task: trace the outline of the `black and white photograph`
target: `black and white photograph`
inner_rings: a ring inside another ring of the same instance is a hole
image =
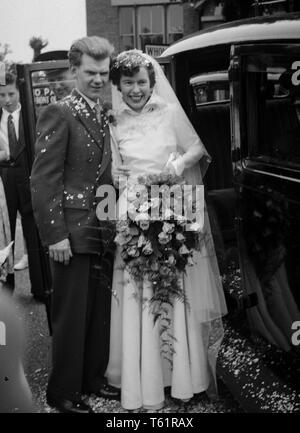
[[[1,0],[0,9],[0,414],[102,414],[102,428],[134,430],[199,429],[209,413],[223,423],[222,413],[242,421],[251,414],[300,414],[300,0]]]

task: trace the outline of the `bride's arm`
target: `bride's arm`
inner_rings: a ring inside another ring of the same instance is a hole
[[[181,146],[185,151],[183,155],[182,156],[182,161],[184,165],[184,168],[189,168],[191,167],[203,157],[205,153],[205,149],[203,145],[198,136],[197,137],[197,141],[196,139],[192,142],[190,142],[190,145],[185,147],[185,143],[183,142]]]
[[[189,168],[195,165],[200,159],[204,157],[209,161],[210,157],[206,150],[204,145],[193,127],[191,123],[185,114],[180,112],[182,110],[173,107],[173,120],[172,124],[174,125],[177,142],[177,148],[179,153],[181,154],[173,163],[175,167],[176,174],[181,174],[185,168]]]

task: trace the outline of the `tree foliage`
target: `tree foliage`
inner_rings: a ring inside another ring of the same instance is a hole
[[[35,37],[37,36],[33,36],[29,41],[29,44],[31,48],[32,48],[34,53],[33,57],[33,61],[35,61],[37,57],[41,54],[42,49],[46,47],[48,44],[49,43],[47,39],[43,39],[41,36]]]
[[[6,56],[11,53],[12,53],[12,49],[11,51],[9,44],[5,43],[4,44],[0,43],[0,62],[4,62],[5,64],[5,71],[10,72],[16,74],[16,63],[10,60],[7,60]]]
[[[4,62],[6,59],[7,54],[11,53],[12,52],[9,46],[9,44],[5,43],[6,44],[2,44],[0,41],[0,61]]]

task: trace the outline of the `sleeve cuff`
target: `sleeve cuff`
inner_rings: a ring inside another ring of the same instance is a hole
[[[181,176],[185,168],[185,164],[182,156],[171,162],[172,166],[173,165],[175,172],[177,176]]]

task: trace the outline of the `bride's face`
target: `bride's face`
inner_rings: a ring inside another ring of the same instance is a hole
[[[120,89],[122,93],[123,99],[126,104],[135,111],[140,112],[150,97],[152,92],[152,88],[150,86],[150,81],[148,72],[145,67],[141,67],[138,73],[137,73],[131,77],[122,75],[120,81]]]

